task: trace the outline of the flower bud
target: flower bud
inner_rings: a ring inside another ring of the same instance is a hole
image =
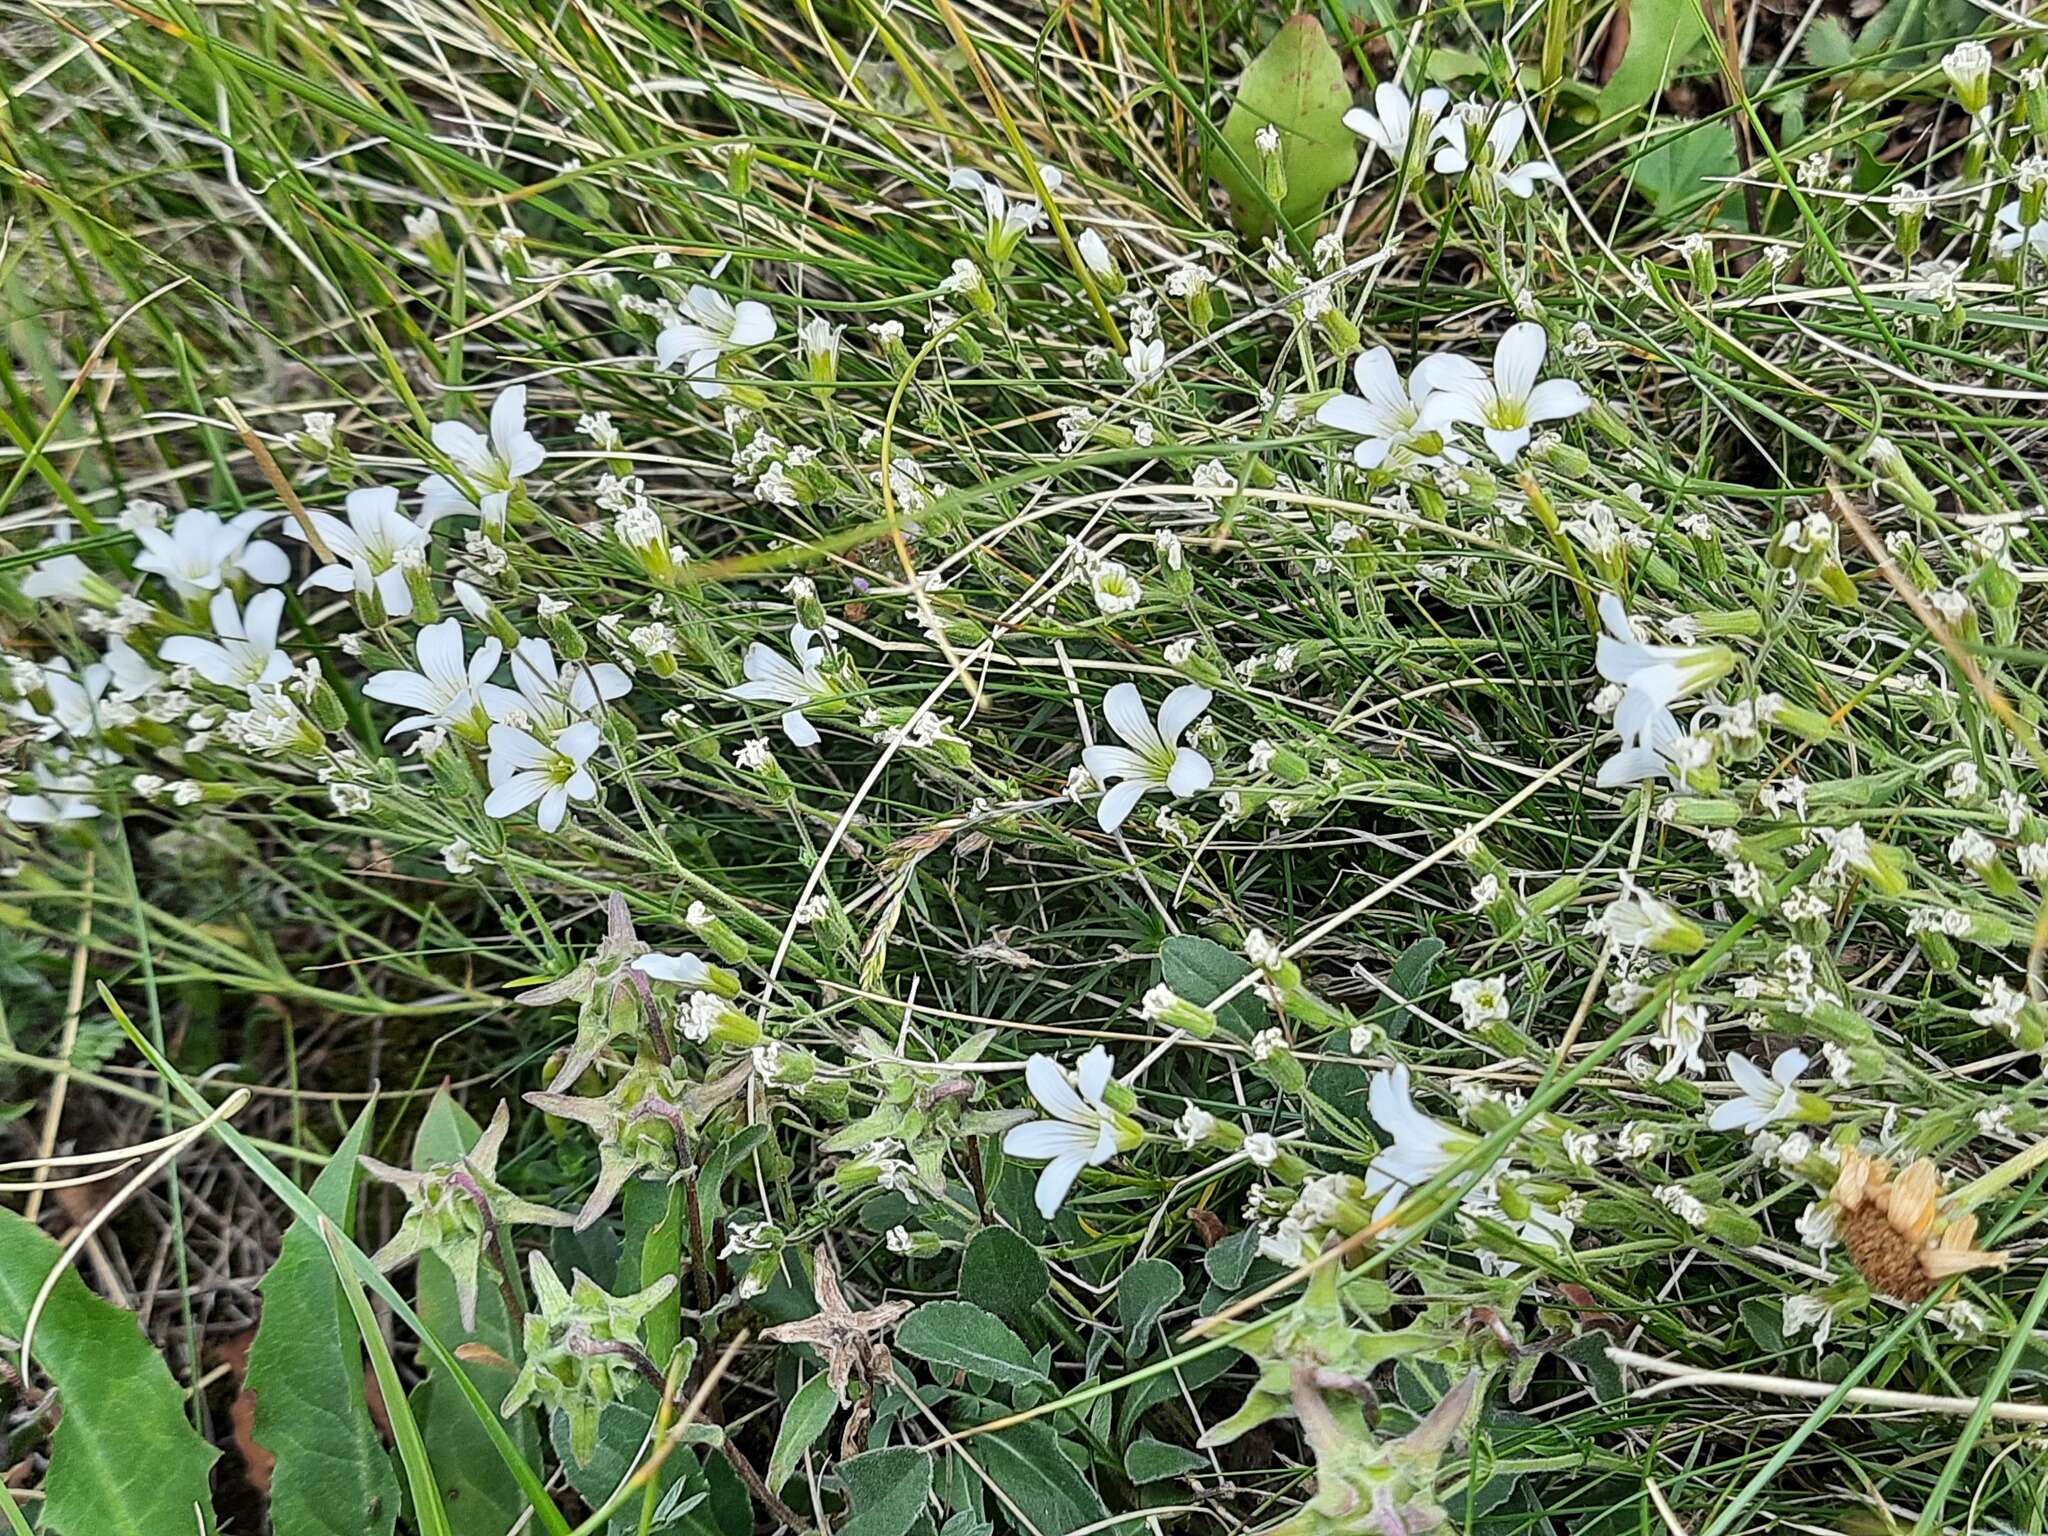
[[[1214,1035],[1217,1027],[1216,1017],[1210,1009],[1181,997],[1163,983],[1153,987],[1145,994],[1140,1006],[1140,1017],[1146,1022],[1181,1031],[1197,1039],[1207,1039]]]

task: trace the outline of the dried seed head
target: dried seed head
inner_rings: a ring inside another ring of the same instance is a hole
[[[2006,1255],[1976,1250],[1976,1217],[1964,1214],[1943,1224],[1939,1214],[1940,1174],[1930,1159],[1919,1159],[1893,1180],[1888,1163],[1851,1149],[1846,1151],[1830,1198],[1840,1212],[1839,1227],[1844,1244],[1854,1264],[1876,1291],[1910,1303],[1925,1299],[1942,1281],[1978,1268],[2003,1265]]]

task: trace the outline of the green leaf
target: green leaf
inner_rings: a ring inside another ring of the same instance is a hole
[[[1124,1347],[1127,1358],[1136,1359],[1144,1353],[1151,1333],[1161,1313],[1182,1294],[1186,1281],[1177,1266],[1163,1259],[1150,1258],[1138,1261],[1127,1269],[1118,1281],[1116,1297],[1117,1311],[1125,1332]]]
[[[1210,940],[1194,935],[1176,935],[1165,940],[1160,949],[1162,980],[1185,1000],[1206,1006],[1252,969],[1248,961],[1242,956]],[[1219,1024],[1248,1041],[1261,1026],[1261,1018],[1249,992],[1241,993],[1217,1013]]]
[[[1010,1385],[1044,1385],[1049,1379],[1032,1359],[1029,1351],[1005,1323],[980,1307],[965,1301],[936,1301],[923,1304],[902,1321],[894,1346],[901,1352],[927,1362]]]
[[[764,1481],[771,1492],[778,1492],[793,1474],[799,1460],[829,1424],[838,1406],[838,1398],[827,1377],[822,1372],[809,1380],[796,1392],[784,1412]]]
[[[1272,205],[1262,182],[1262,158],[1254,142],[1259,131],[1270,124],[1280,131],[1277,157],[1287,179],[1279,211],[1291,227],[1318,214],[1330,192],[1350,178],[1358,163],[1357,141],[1341,120],[1352,104],[1343,64],[1316,16],[1303,12],[1284,24],[1245,72],[1218,144],[1209,151],[1210,170],[1232,198],[1234,223],[1253,240],[1273,231]]]
[[[959,1289],[962,1298],[985,1308],[1014,1324],[1023,1321],[1049,1292],[1049,1270],[1034,1246],[1009,1228],[991,1227],[977,1234],[969,1243],[962,1261]]]
[[[1257,1227],[1248,1227],[1223,1239],[1204,1254],[1205,1268],[1212,1282],[1225,1292],[1235,1291],[1243,1283],[1257,1255],[1258,1231]]]
[[[366,1404],[363,1361],[352,1323],[346,1322],[335,1267],[318,1232],[299,1220],[286,1232],[277,1261],[261,1283],[262,1317],[249,1359],[245,1386],[255,1401],[254,1440],[277,1458],[271,1486],[271,1519],[276,1528],[300,1536],[365,1536],[393,1531],[399,1509],[399,1485]],[[309,1191],[311,1200],[344,1232],[352,1225],[358,1162],[375,1110],[366,1108]]]
[[[1599,109],[1602,117],[1638,110],[1659,95],[1706,33],[1700,0],[1633,0],[1629,10],[1629,40],[1623,58],[1599,95]]]
[[[184,1394],[132,1314],[93,1295],[74,1271],[67,1270],[55,1284],[32,1338],[33,1359],[59,1393],[64,1412],[52,1438],[40,1529],[51,1536],[159,1536],[212,1529],[208,1473],[219,1452],[205,1444],[186,1417]],[[62,1255],[59,1245],[19,1215],[0,1208],[0,1333],[19,1340],[38,1291]]]
[[[1649,196],[1661,214],[1672,215],[1726,194],[1729,188],[1708,179],[1733,175],[1738,165],[1733,129],[1725,120],[1688,125],[1659,139],[1635,160],[1632,170],[1634,184]]]
[[[1207,1467],[1209,1463],[1200,1453],[1185,1447],[1170,1444],[1148,1437],[1143,1437],[1131,1443],[1124,1452],[1123,1463],[1127,1477],[1136,1485],[1182,1476]]]
[[[1801,50],[1808,62],[1824,72],[1850,68],[1856,61],[1856,46],[1845,21],[1839,16],[1823,15],[1815,20],[1802,42]]]
[[[932,1464],[929,1456],[918,1448],[899,1446],[867,1452],[841,1463],[837,1470],[847,1489],[851,1513],[838,1528],[839,1536],[905,1536],[917,1519],[931,1490]]]
[[[976,1438],[969,1444],[984,1470],[1044,1536],[1060,1536],[1107,1519],[1109,1514],[1098,1494],[1068,1458],[1052,1428],[1043,1421],[1032,1421]]]

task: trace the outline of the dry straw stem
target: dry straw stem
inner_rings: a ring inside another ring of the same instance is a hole
[[[1823,1400],[1838,1390],[1833,1384],[1792,1377],[1700,1369],[1619,1347],[1610,1347],[1605,1353],[1615,1364],[1665,1378],[1639,1386],[1633,1396],[1649,1397],[1693,1387],[1712,1387],[1809,1400]],[[1932,1395],[1859,1387],[1848,1390],[1845,1401],[1858,1405],[1896,1411],[1968,1417],[1981,1406],[1976,1398]],[[1989,1416],[1999,1421],[2048,1426],[2048,1405],[2000,1402],[1989,1405]]]

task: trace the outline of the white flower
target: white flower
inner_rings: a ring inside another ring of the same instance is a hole
[[[1250,1162],[1262,1169],[1271,1168],[1279,1157],[1281,1149],[1277,1139],[1268,1132],[1255,1132],[1244,1136],[1243,1151]]]
[[[335,560],[319,567],[302,581],[299,590],[318,589],[367,595],[375,591],[389,617],[409,618],[413,605],[400,555],[411,550],[423,557],[431,543],[426,523],[408,518],[399,511],[399,491],[386,487],[366,487],[349,492],[345,504],[347,522],[319,509],[307,514]],[[285,526],[286,533],[306,542],[306,534],[295,520]]]
[[[81,674],[74,676],[68,659],[58,657],[43,665],[35,682],[50,700],[47,714],[23,698],[10,707],[10,711],[28,723],[35,739],[50,740],[61,734],[83,744],[95,740],[101,725],[101,703],[113,680],[112,669],[105,663],[89,663]]]
[[[1441,441],[1442,429],[1421,426],[1425,404],[1436,391],[1456,386],[1470,393],[1485,387],[1485,375],[1476,363],[1455,353],[1439,352],[1419,360],[1405,384],[1388,348],[1380,345],[1357,357],[1352,370],[1359,395],[1338,394],[1316,409],[1316,422],[1360,437],[1352,455],[1360,469],[1397,468],[1413,462],[1433,462],[1449,455]]]
[[[652,980],[696,989],[709,985],[711,967],[698,956],[680,952],[675,954],[651,953],[639,956],[631,964],[631,968]]]
[[[680,307],[683,318],[661,330],[656,341],[657,366],[664,372],[681,361],[683,375],[699,398],[720,398],[727,389],[715,376],[719,361],[726,355],[764,344],[773,338],[777,327],[773,315],[763,303],[745,299],[736,304],[706,285],[692,285]]]
[[[1148,389],[1154,385],[1164,371],[1165,349],[1163,338],[1140,338],[1134,335],[1130,342],[1128,351],[1122,362],[1125,371],[1140,389]]]
[[[1095,229],[1084,229],[1076,239],[1077,249],[1088,271],[1098,277],[1114,277],[1118,271],[1114,258],[1102,236]]]
[[[1122,682],[1109,690],[1103,706],[1106,720],[1124,746],[1097,745],[1086,748],[1082,756],[1088,772],[1098,784],[1108,786],[1098,808],[1098,824],[1104,832],[1114,833],[1148,791],[1164,788],[1179,799],[1207,790],[1214,778],[1211,762],[1194,748],[1178,745],[1180,736],[1209,705],[1213,697],[1209,689],[1191,683],[1174,689],[1159,707],[1156,724],[1148,716],[1136,685]]]
[[[181,599],[205,598],[238,574],[267,585],[282,582],[290,575],[290,562],[284,551],[273,543],[252,538],[255,531],[274,519],[276,514],[259,511],[245,512],[227,520],[212,510],[189,509],[179,514],[168,530],[157,527],[138,527],[135,535],[143,550],[134,559],[136,569],[161,576]]]
[[[517,483],[545,462],[545,450],[525,425],[526,386],[517,384],[502,391],[491,406],[488,437],[461,421],[443,421],[432,427],[432,441],[477,494],[471,496],[456,479],[436,473],[420,483],[424,506],[421,522],[430,528],[441,516],[479,514],[487,526],[503,526],[510,494]]]
[[[1994,254],[2010,256],[2025,246],[2038,255],[2048,257],[2048,217],[2038,218],[2030,224],[2024,222],[2021,202],[2013,201],[2000,208],[1996,216],[1996,225],[1990,241]]]
[[[1482,978],[1465,977],[1453,983],[1450,992],[1451,1001],[1460,1008],[1465,1026],[1469,1029],[1481,1028],[1492,1023],[1504,1021],[1510,1016],[1506,977]]]
[[[1802,1240],[1817,1251],[1822,1251],[1839,1241],[1837,1207],[1830,1201],[1809,1202],[1795,1222],[1795,1228]]]
[[[1206,1142],[1215,1132],[1217,1123],[1214,1115],[1184,1100],[1184,1112],[1174,1123],[1175,1135],[1185,1149],[1192,1151]]]
[[[1374,112],[1357,106],[1344,113],[1343,125],[1386,155],[1397,169],[1406,163],[1412,144],[1428,141],[1449,103],[1449,93],[1441,87],[1426,88],[1414,101],[1400,86],[1388,81],[1377,86],[1374,93]]]
[[[1094,564],[1089,574],[1091,596],[1098,611],[1105,615],[1113,615],[1132,611],[1143,601],[1143,585],[1121,562],[1102,560]]]
[[[1597,604],[1607,632],[1598,642],[1596,664],[1602,678],[1624,689],[1613,720],[1622,741],[1621,749],[1598,771],[1601,787],[1639,782],[1684,759],[1687,739],[1668,706],[1707,688],[1733,668],[1734,654],[1724,645],[1671,646],[1642,643],[1619,596],[1603,592]]]
[[[1541,379],[1548,343],[1544,328],[1534,321],[1522,321],[1508,328],[1497,345],[1491,378],[1474,368],[1471,372],[1431,379],[1435,387],[1421,408],[1419,424],[1423,430],[1439,431],[1457,421],[1475,425],[1501,463],[1513,464],[1530,439],[1535,424],[1572,417],[1589,408],[1591,400],[1575,381],[1564,378]]]
[[[1739,1130],[1750,1132],[1793,1117],[1800,1112],[1802,1096],[1795,1082],[1810,1062],[1805,1052],[1793,1048],[1781,1054],[1773,1064],[1769,1077],[1743,1054],[1732,1055],[1727,1066],[1741,1096],[1715,1107],[1708,1120],[1709,1128],[1718,1131]]]
[[[586,765],[602,740],[597,724],[586,720],[567,725],[545,742],[526,730],[502,724],[493,725],[488,732],[488,773],[491,789],[484,806],[486,814],[500,820],[538,803],[537,822],[541,831],[551,833],[560,828],[566,816],[569,800],[595,801],[598,786]]]
[[[480,857],[473,846],[466,839],[458,837],[442,847],[440,853],[444,866],[450,875],[461,876],[473,873]]]
[[[65,750],[50,751],[33,765],[31,772],[34,788],[28,793],[13,792],[0,802],[0,814],[20,826],[45,825],[96,818],[102,811],[94,799],[95,783],[84,760]]]
[[[959,168],[950,173],[949,186],[952,190],[973,192],[978,198],[983,216],[982,242],[991,259],[999,265],[1006,261],[1019,242],[1036,228],[1043,217],[1043,208],[1035,201],[1025,200],[1013,202],[1003,188],[970,168]],[[1057,194],[1064,175],[1052,165],[1040,165],[1040,178],[1047,192]]]
[[[1515,166],[1511,163],[1519,153],[1528,115],[1520,105],[1508,105],[1497,114],[1478,151],[1478,173],[1491,177],[1496,187],[1524,200],[1532,196],[1539,179],[1562,183],[1563,176],[1548,159],[1534,159]],[[1458,115],[1438,124],[1434,135],[1442,144],[1432,163],[1438,174],[1459,175],[1472,168],[1467,122]]]
[[[1667,1050],[1667,1059],[1654,1078],[1658,1082],[1669,1082],[1682,1070],[1695,1077],[1703,1074],[1705,1069],[1700,1055],[1707,1031],[1707,1011],[1698,1003],[1674,1000],[1666,1008],[1659,1033],[1653,1039]]]
[[[289,657],[277,647],[277,637],[285,596],[275,589],[258,592],[243,609],[229,590],[216,590],[209,608],[215,639],[180,635],[165,639],[158,650],[161,659],[174,666],[189,666],[207,681],[219,686],[243,689],[282,682],[293,670]]]
[[[498,666],[504,650],[497,638],[486,638],[466,661],[460,622],[452,617],[420,630],[414,643],[418,670],[391,669],[376,673],[362,685],[365,696],[418,712],[393,725],[385,738],[437,726],[483,729],[482,688]]]
[[[1446,1171],[1479,1144],[1479,1137],[1445,1125],[1418,1111],[1412,1100],[1409,1070],[1405,1065],[1373,1074],[1367,1099],[1373,1121],[1389,1139],[1369,1164],[1364,1177],[1364,1195],[1376,1199],[1375,1218],[1383,1217],[1398,1206],[1408,1193]]]
[[[508,659],[515,690],[484,681],[479,687],[484,708],[491,720],[520,726],[537,725],[547,731],[557,731],[573,721],[596,714],[604,704],[628,694],[633,684],[623,669],[612,663],[572,662],[565,677],[547,640],[531,636],[518,642]]]
[[[1079,1060],[1073,1081],[1050,1057],[1034,1054],[1026,1062],[1026,1080],[1039,1105],[1054,1117],[1013,1127],[1005,1134],[1003,1149],[1007,1156],[1047,1161],[1036,1185],[1036,1205],[1043,1218],[1051,1220],[1084,1167],[1104,1164],[1126,1146],[1136,1145],[1137,1137],[1102,1100],[1113,1074],[1113,1057],[1098,1044]]]
[[[804,706],[828,702],[838,697],[838,689],[822,668],[829,655],[818,642],[818,633],[799,623],[790,630],[791,661],[760,641],[750,644],[743,657],[744,682],[726,690],[727,696],[740,701],[791,705],[780,720],[787,739],[800,748],[817,745],[821,735],[804,714]]]
[[[1822,1350],[1831,1331],[1835,1313],[1833,1305],[1822,1295],[1786,1295],[1782,1304],[1783,1332],[1788,1339],[1811,1329],[1816,1355]]]
[[[1704,937],[1697,924],[1683,914],[1630,883],[1625,883],[1623,894],[1607,906],[1589,926],[1622,948],[1633,950],[1646,948],[1671,953],[1690,953],[1699,949]]]

